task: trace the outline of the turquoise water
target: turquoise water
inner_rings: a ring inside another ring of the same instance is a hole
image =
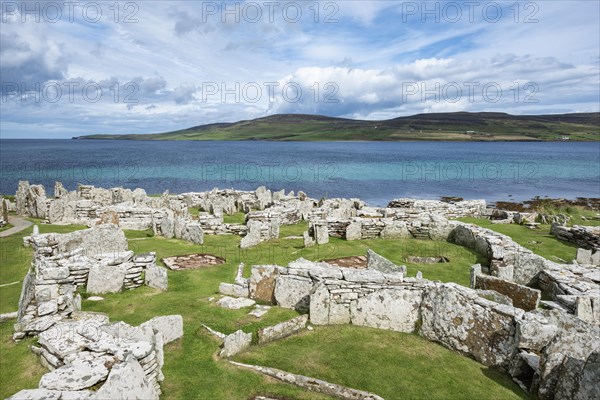
[[[0,140],[1,168],[0,193],[14,193],[20,179],[43,184],[51,191],[55,180],[61,180],[67,188],[73,189],[80,183],[104,186],[142,187],[149,193],[198,191],[221,188],[253,189],[263,184],[272,189],[302,190],[314,197],[357,197],[375,205],[384,205],[392,198],[403,197],[437,198],[441,196],[458,196],[466,198],[484,198],[491,201],[504,200],[525,200],[535,196],[564,197],[600,197],[600,143],[530,142],[463,143],[447,142],[290,143],[274,142],[176,142],[53,140]]]

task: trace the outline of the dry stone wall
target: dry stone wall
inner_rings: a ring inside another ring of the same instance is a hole
[[[122,322],[110,323],[107,315],[101,313],[75,312],[69,319],[58,322],[39,334],[36,345],[31,346],[33,352],[39,356],[41,363],[50,371],[40,378],[39,388],[22,390],[9,398],[17,400],[28,398],[36,399],[49,398],[98,399],[127,399],[131,398],[158,399],[161,392],[159,382],[163,381],[162,369],[164,362],[164,354],[163,345],[183,337],[183,319],[177,315],[156,317],[136,327]]]
[[[127,249],[127,241],[122,230],[114,225],[108,224],[66,234],[36,234],[24,238],[24,244],[33,248],[34,252],[32,264],[23,282],[19,305],[18,317],[14,337],[17,339],[44,331],[61,320],[67,318],[74,312],[80,309],[81,299],[76,289],[84,286],[89,293],[107,293],[136,288],[144,284],[144,271],[149,268],[162,268],[155,265],[155,253],[136,255]]]
[[[263,268],[259,276],[267,280],[275,280],[274,298],[278,305],[298,309],[300,305],[309,312],[310,322],[316,325],[353,324],[403,332],[413,332],[473,358],[487,366],[497,366],[507,371],[522,388],[544,399],[567,398],[596,398],[599,392],[598,385],[592,384],[600,379],[598,366],[600,346],[600,327],[560,310],[535,310],[527,312],[520,308],[498,303],[483,297],[479,291],[451,283],[443,283],[404,277],[402,273],[385,273],[374,270],[361,270],[333,267],[327,264],[300,259],[284,267],[271,267],[268,271]]]

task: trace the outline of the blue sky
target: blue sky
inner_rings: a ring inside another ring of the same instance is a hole
[[[104,2],[81,2],[71,10],[62,1],[20,2],[2,1],[1,41],[0,52],[1,138],[61,138],[94,133],[149,133],[175,130],[208,123],[250,119],[280,113],[308,113],[376,120],[419,113],[457,111],[498,111],[519,114],[533,114],[600,111],[600,3],[596,1],[476,2],[436,1],[263,1],[202,2],[198,1],[115,1]]]

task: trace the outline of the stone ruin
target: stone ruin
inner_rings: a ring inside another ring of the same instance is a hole
[[[250,278],[232,285],[247,289],[238,292],[256,300],[307,313],[312,325],[327,325],[350,324],[417,334],[470,357],[485,365],[503,369],[525,390],[544,399],[567,398],[590,399],[600,397],[600,388],[597,384],[600,378],[600,322],[591,323],[559,309],[548,310],[536,309],[526,311],[516,306],[504,304],[488,299],[485,290],[477,290],[452,283],[443,283],[416,278],[407,278],[399,265],[391,271],[387,268],[395,265],[378,255],[364,270],[335,267],[322,262],[313,262],[302,259],[292,262],[286,267],[274,265],[253,265]],[[235,353],[251,344],[239,330],[224,347]]]
[[[133,251],[128,250],[127,240],[122,230],[115,225],[107,224],[65,234],[38,234],[34,227],[34,234],[24,238],[24,245],[33,247],[34,253],[31,266],[24,279],[19,304],[18,318],[15,327],[15,339],[45,331],[53,325],[65,318],[69,318],[72,313],[81,309],[81,298],[77,291],[79,287],[85,288],[87,293],[96,294],[119,292],[123,289],[132,289],[145,284],[162,289],[167,289],[166,272],[161,274],[162,267],[155,265],[155,253],[134,255]],[[165,277],[162,282],[152,278],[157,274]]]
[[[45,219],[52,224],[80,224],[91,226],[101,223],[114,223],[125,229],[143,230],[152,228],[156,235],[186,240],[198,244],[203,244],[204,234],[232,234],[242,236],[241,248],[252,247],[271,239],[279,237],[279,226],[299,223],[302,219],[309,221],[309,230],[304,236],[306,246],[328,243],[329,237],[337,237],[354,240],[378,237],[387,238],[401,238],[406,237],[429,238],[427,226],[429,222],[422,215],[442,216],[446,218],[487,215],[488,211],[484,200],[461,201],[453,203],[439,201],[402,199],[394,200],[385,208],[368,207],[360,199],[312,199],[302,192],[295,193],[272,192],[264,187],[259,187],[254,191],[222,190],[216,189],[206,192],[191,192],[172,196],[167,192],[160,197],[148,197],[143,189],[132,190],[120,188],[104,189],[81,184],[76,191],[68,192],[58,181],[54,187],[54,198],[48,198],[43,186],[21,181],[16,194],[16,209],[19,214]],[[225,223],[223,215],[231,215],[240,211],[246,214],[246,224]],[[196,219],[188,213],[191,207],[203,210]]]
[[[369,207],[357,199],[312,199],[301,193],[272,192],[263,187],[251,192],[220,190],[150,198],[140,191],[80,187],[78,192],[68,193],[57,183],[54,199],[47,200],[42,186],[21,184],[17,193],[17,210],[28,215],[54,220],[54,215],[77,216],[79,223],[117,222],[122,226],[144,229],[151,226],[157,234],[200,242],[203,234],[233,234],[242,236],[242,247],[250,247],[279,236],[279,226],[308,220],[309,228],[303,235],[305,246],[328,243],[330,237],[354,240],[377,238],[405,238],[443,240],[466,247],[486,261],[471,268],[471,289],[456,284],[427,281],[419,272],[416,278],[406,278],[406,267],[396,265],[370,250],[365,269],[350,269],[300,259],[285,267],[274,265],[253,266],[250,279],[243,278],[243,264],[239,269],[234,283],[221,283],[219,290],[228,297],[221,300],[227,308],[246,307],[258,301],[295,309],[308,314],[314,325],[353,324],[418,334],[474,358],[485,365],[504,368],[523,389],[544,398],[599,398],[597,382],[599,378],[600,281],[598,232],[588,228],[553,225],[553,234],[559,239],[575,243],[581,247],[576,260],[569,264],[547,260],[520,246],[507,236],[477,226],[447,219],[459,217],[486,217],[500,223],[531,223],[535,216],[513,213],[509,215],[486,207],[484,200],[450,202],[393,199],[385,208]],[[76,309],[77,298],[70,301],[68,289],[56,293],[57,311]],[[251,343],[251,336],[240,331],[223,339],[237,350]],[[246,213],[246,225],[224,223],[223,214]],[[188,207],[197,207],[202,210],[197,221],[190,216]],[[55,241],[40,242],[39,248],[52,247]],[[29,312],[38,313],[39,306],[36,302]],[[166,274],[158,273],[155,278],[166,280]],[[131,285],[141,283],[132,275]],[[552,300],[541,300],[542,292]],[[41,309],[54,309],[53,304]],[[66,253],[63,258],[76,257]],[[105,262],[102,257],[94,262]]]
[[[19,340],[28,335],[37,336],[37,344],[30,347],[40,358],[40,362],[51,371],[42,376],[38,388],[23,390],[11,397],[15,399],[118,399],[133,398],[158,399],[160,394],[159,382],[163,380],[162,368],[164,361],[163,345],[183,336],[183,322],[180,315],[156,317],[136,327],[120,322],[110,323],[107,315],[81,311],[81,297],[77,292],[78,287],[84,287],[87,293],[108,293],[138,287],[145,284],[165,290],[167,286],[166,269],[155,265],[155,253],[135,255],[128,248],[125,234],[115,225],[109,224],[65,234],[39,234],[35,226],[33,235],[24,238],[24,244],[34,249],[32,264],[23,282],[13,339]]]
[[[163,346],[183,336],[183,322],[181,316],[176,315],[156,317],[138,326],[132,326],[123,322],[110,323],[107,315],[101,313],[75,312],[70,318],[58,322],[38,334],[37,345],[31,345],[32,351],[39,356],[42,364],[51,371],[42,376],[39,383],[39,388],[22,390],[9,398],[14,400],[31,399],[88,399],[92,400],[119,399],[158,399],[161,391],[159,382],[164,380],[162,369],[164,362],[164,353]]]

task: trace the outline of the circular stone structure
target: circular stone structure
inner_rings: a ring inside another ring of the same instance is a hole
[[[225,263],[225,259],[209,254],[192,254],[188,255],[183,255],[163,258],[162,261],[166,267],[172,270],[183,270],[200,268],[223,264]]]

